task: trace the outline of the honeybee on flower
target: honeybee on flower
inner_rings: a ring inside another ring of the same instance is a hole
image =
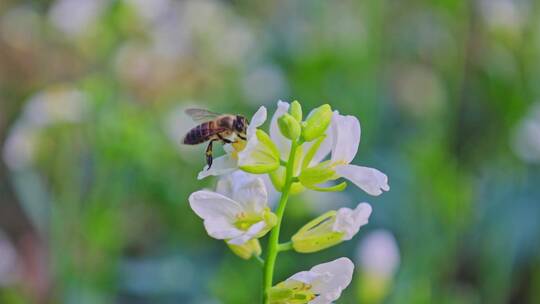
[[[199,179],[211,176],[221,176],[215,191],[201,190],[193,193],[189,198],[191,207],[204,221],[204,225],[209,235],[217,239],[224,240],[233,252],[244,259],[254,258],[263,265],[263,303],[268,304],[306,303],[325,304],[336,300],[351,281],[354,265],[349,259],[343,258],[316,266],[309,271],[301,272],[274,286],[273,275],[278,253],[290,250],[305,253],[317,252],[352,239],[368,221],[373,209],[368,203],[360,203],[355,209],[343,208],[329,211],[307,223],[285,243],[280,243],[280,229],[289,195],[308,190],[332,192],[345,190],[348,180],[371,195],[377,196],[389,190],[388,177],[377,169],[351,164],[357,153],[361,135],[360,124],[356,117],[339,113],[326,104],[314,109],[304,118],[302,107],[298,101],[290,103],[279,101],[271,121],[268,134],[260,128],[266,122],[267,112],[265,107],[260,107],[249,121],[245,119],[242,130],[237,129],[243,144],[224,140],[226,154],[209,163],[199,174]],[[268,205],[268,191],[261,177],[271,180],[271,186],[281,193],[277,208],[272,211]],[[268,244],[263,255],[259,239],[269,233]],[[342,177],[347,181],[328,186]]]

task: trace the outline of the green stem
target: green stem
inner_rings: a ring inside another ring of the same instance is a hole
[[[290,241],[286,243],[282,243],[278,245],[278,250],[279,252],[291,250],[293,249],[292,244],[292,242]]]
[[[279,237],[281,224],[293,181],[294,167],[296,151],[298,144],[297,140],[291,143],[291,148],[288,161],[286,165],[286,175],[281,197],[276,211],[277,219],[276,225],[272,230],[268,241],[267,250],[268,250],[263,273],[263,303],[267,304],[269,303],[268,292],[272,286],[273,282],[273,276],[275,264],[279,251]]]

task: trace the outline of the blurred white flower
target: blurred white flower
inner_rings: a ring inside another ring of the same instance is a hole
[[[351,282],[354,269],[353,263],[347,258],[340,258],[330,262],[320,264],[307,271],[303,271],[295,274],[284,281],[271,288],[269,292],[270,303],[274,304],[287,303],[292,303],[329,304],[336,300],[340,297],[342,292]]]
[[[70,36],[76,37],[84,33],[93,25],[97,22],[97,20],[105,8],[108,1],[104,0],[57,0],[52,5],[49,11],[49,21],[59,30]]]
[[[33,158],[40,132],[44,128],[57,123],[76,123],[83,120],[87,111],[88,104],[85,95],[81,92],[68,86],[57,86],[38,93],[29,99],[24,108],[21,115],[10,129],[3,147],[3,158],[9,168],[13,170],[21,169],[30,165]]]
[[[152,52],[156,55],[170,59],[181,59],[193,54],[192,45],[193,34],[190,26],[186,24],[186,19],[182,17],[182,10],[176,5],[171,7],[170,11],[159,19],[153,26],[150,31],[152,42]]]
[[[205,227],[209,235],[217,239],[221,239],[226,240],[228,244],[235,245],[244,245],[249,241],[263,236],[275,225],[277,218],[270,210],[267,204],[268,200],[266,189],[262,180],[257,177],[238,170],[220,179],[217,186],[216,192],[205,190],[198,191],[191,194],[189,198],[190,205],[196,214],[204,220]]]
[[[86,96],[81,92],[73,88],[60,86],[51,88],[45,91],[40,92],[32,97],[25,106],[22,119],[29,124],[35,127],[43,127],[55,123],[69,122],[74,123],[82,121],[87,111],[87,103]]]
[[[40,33],[40,17],[38,13],[30,7],[22,5],[14,7],[8,10],[2,15],[0,17],[0,36],[6,44],[18,50],[22,50],[29,51],[34,48],[34,52],[39,47],[37,44]]]
[[[223,32],[217,36],[212,49],[214,55],[221,64],[234,66],[245,62],[246,58],[250,56],[255,45],[255,39],[253,34],[248,26],[238,20],[234,20],[227,27],[223,28]]]
[[[377,230],[371,232],[364,237],[360,243],[357,250],[357,257],[361,265],[362,272],[379,279],[388,280],[392,278],[399,267],[400,261],[400,255],[398,246],[394,237],[391,233],[385,230]]]
[[[480,0],[480,11],[487,25],[495,29],[505,29],[517,34],[523,25],[523,21],[527,19],[523,12],[514,0]]]
[[[126,2],[134,7],[139,16],[146,20],[146,21],[151,22],[155,21],[165,13],[166,13],[171,6],[171,0],[154,0],[150,1],[146,0],[127,0]]]
[[[397,105],[401,110],[412,117],[422,119],[437,118],[444,108],[446,101],[446,92],[443,84],[440,78],[432,69],[418,64],[398,64],[392,72],[393,88]]]
[[[25,126],[20,122],[16,122],[14,126],[9,131],[3,147],[3,159],[9,169],[15,171],[29,166],[33,158],[36,147],[36,139],[37,135],[35,129]]]
[[[512,147],[517,156],[526,162],[533,163],[540,163],[540,103],[536,103],[531,108],[529,112],[519,123],[515,129],[512,139]]]
[[[17,269],[18,259],[16,250],[13,245],[1,230],[0,233],[0,286],[4,286],[12,284],[17,278]]]
[[[279,96],[283,96],[285,94],[287,85],[281,69],[274,65],[262,65],[254,68],[245,75],[242,84],[243,90],[247,100],[255,104],[265,103],[269,100],[276,100]]]

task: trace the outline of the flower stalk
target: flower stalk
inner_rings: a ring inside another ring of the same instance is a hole
[[[296,152],[297,147],[302,144],[299,139],[292,141],[288,160],[286,166],[285,181],[282,192],[276,212],[277,220],[275,227],[271,231],[267,246],[268,250],[263,272],[263,303],[268,304],[269,302],[268,292],[272,286],[275,264],[279,251],[279,239],[281,224],[286,206],[287,204],[294,176],[293,176]]]
[[[223,175],[218,182],[214,191],[204,189],[192,193],[189,198],[190,206],[203,221],[206,230],[211,237],[224,241],[233,253],[244,260],[255,260],[263,269],[261,297],[263,304],[283,304],[287,303],[308,304],[331,304],[340,297],[341,291],[350,285],[355,265],[348,258],[341,258],[314,266],[310,270],[298,272],[284,281],[274,284],[274,271],[279,252],[292,251],[306,254],[320,251],[352,239],[363,225],[367,224],[372,210],[368,203],[359,203],[355,209],[343,208],[329,211],[307,223],[286,242],[280,243],[280,231],[289,196],[311,190],[322,192],[343,191],[348,183],[344,181],[340,183],[336,179],[345,178],[369,194],[376,196],[389,189],[387,176],[376,169],[351,164],[357,152],[361,133],[359,120],[353,116],[340,114],[326,104],[312,110],[305,118],[300,103],[294,102],[290,104],[280,101],[271,121],[268,133],[259,128],[267,118],[266,107],[260,107],[252,117],[246,131],[245,141],[224,145],[226,154],[215,159],[212,169],[207,167],[199,174],[199,178],[214,175]],[[281,195],[276,210],[272,211],[268,203],[267,186],[273,186]],[[269,233],[265,256],[259,240]],[[267,175],[266,183],[259,175]]]

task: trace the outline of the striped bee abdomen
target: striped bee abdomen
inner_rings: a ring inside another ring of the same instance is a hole
[[[183,144],[194,145],[199,144],[209,140],[212,136],[216,134],[216,130],[214,121],[210,121],[201,124],[194,128],[190,130],[183,140]]]

